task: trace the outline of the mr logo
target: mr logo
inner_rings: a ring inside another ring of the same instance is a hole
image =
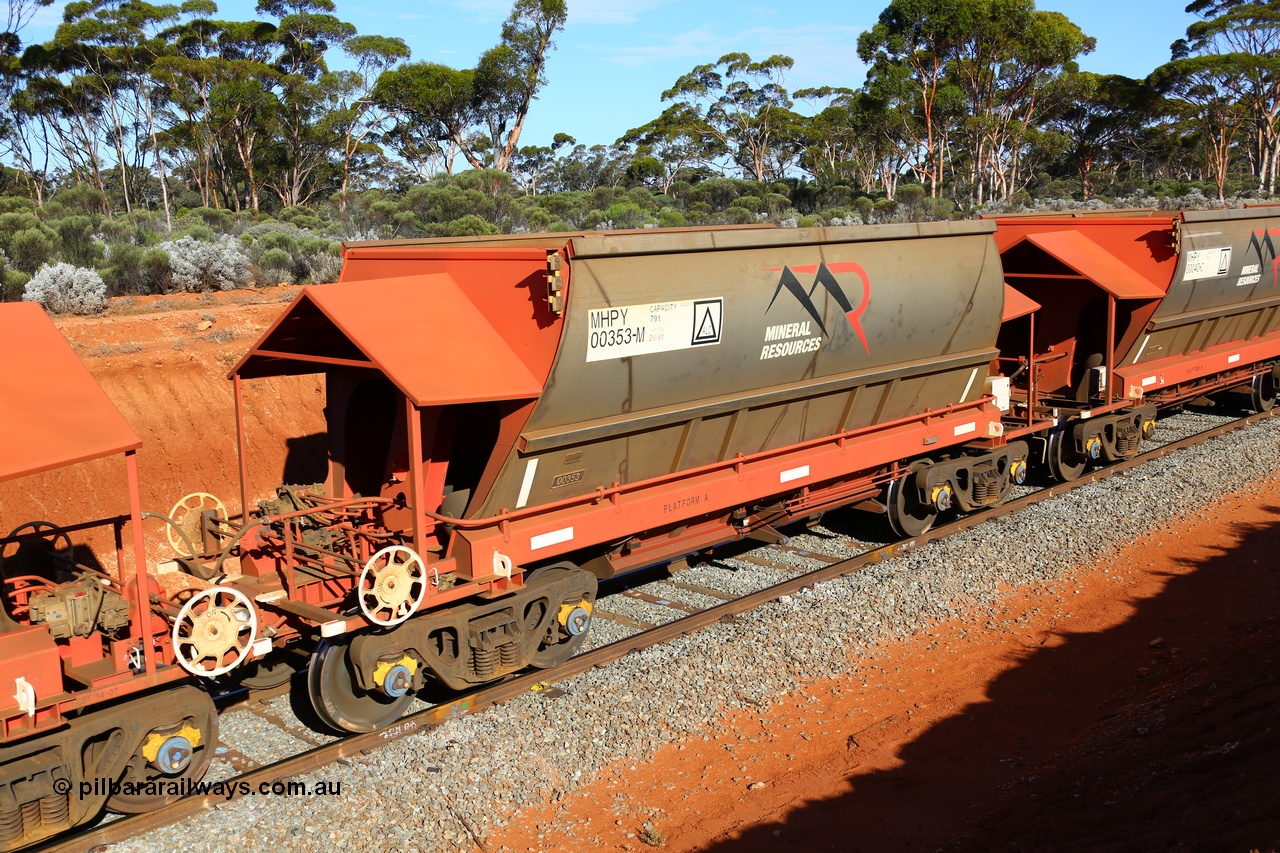
[[[813,300],[813,295],[821,285],[840,307],[849,326],[858,337],[868,355],[870,351],[860,319],[868,306],[870,298],[869,276],[859,264],[852,262],[836,262],[829,265],[825,263],[766,269],[770,271],[781,271],[777,287],[766,311],[770,310],[783,290],[789,292],[816,323],[827,338],[831,336],[822,319],[822,314]],[[834,274],[854,272],[860,280],[862,288],[861,301],[855,308]],[[795,273],[815,273],[813,285],[806,290]]]
[[[1273,275],[1272,288],[1277,284],[1277,268],[1280,264],[1280,260],[1277,256],[1277,250],[1268,229],[1252,232],[1247,252],[1252,251],[1258,259],[1259,267],[1269,259]]]

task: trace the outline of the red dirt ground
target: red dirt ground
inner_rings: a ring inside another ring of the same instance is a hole
[[[1274,483],[1231,497],[1179,530],[1151,535],[1103,565],[1037,592],[1012,591],[992,612],[940,625],[909,641],[881,648],[848,678],[819,681],[772,707],[731,715],[704,739],[665,746],[652,761],[608,767],[596,780],[559,800],[514,816],[506,833],[491,835],[486,846],[520,851],[565,849],[763,851],[1276,850],[1280,845],[1280,684],[1275,665],[1280,629],[1280,503]]]

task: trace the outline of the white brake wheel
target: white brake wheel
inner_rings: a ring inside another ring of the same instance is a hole
[[[257,616],[253,605],[245,594],[231,587],[215,586],[197,592],[184,604],[175,619],[171,635],[176,661],[189,673],[203,677],[215,677],[230,671],[246,659],[256,638]]]
[[[424,562],[410,547],[394,545],[379,550],[368,560],[359,576],[357,584],[357,598],[360,609],[367,619],[374,624],[385,627],[400,624],[414,614],[424,599],[427,586],[427,575]]]
[[[199,555],[186,553],[187,544],[178,533],[178,528],[189,538],[191,547],[199,551],[203,542],[201,531],[201,524],[205,511],[214,510],[218,518],[224,520],[228,517],[225,504],[215,495],[205,492],[193,492],[180,499],[170,511],[169,516],[173,524],[165,527],[168,541],[174,552],[181,557],[191,558]]]

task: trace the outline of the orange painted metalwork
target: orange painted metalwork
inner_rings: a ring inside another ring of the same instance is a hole
[[[1004,285],[1004,305],[1001,322],[1005,322],[1032,314],[1040,309],[1041,305],[1007,284]]]
[[[1088,238],[1078,230],[1068,230],[1028,234],[1026,239],[1114,296],[1118,299],[1158,299],[1163,297],[1167,289],[1167,280],[1163,287],[1144,276],[1119,257]]]
[[[244,378],[319,370],[328,365],[370,368],[385,374],[418,407],[537,397],[542,386],[504,339],[449,275],[433,274],[306,287],[230,374]]]
[[[142,442],[89,373],[38,303],[5,303],[0,311],[0,362],[7,366],[0,374],[0,479],[9,479],[138,449]]]

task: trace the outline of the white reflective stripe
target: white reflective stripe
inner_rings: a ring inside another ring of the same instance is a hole
[[[786,470],[780,473],[779,477],[780,483],[784,483],[809,476],[810,472],[810,466],[805,465],[799,467]]]
[[[969,423],[957,426],[954,429],[954,436],[959,436],[971,433],[976,432],[977,428],[976,422],[969,422]]]
[[[527,504],[534,479],[538,463],[538,458],[534,457],[527,461],[522,483],[516,504],[517,509],[522,508]]]
[[[1157,383],[1157,377],[1153,375],[1154,376],[1144,377],[1141,381],[1141,385],[1145,388]]]
[[[536,550],[574,540],[574,527],[568,527],[547,533],[532,536],[530,540],[530,550]]]
[[[963,393],[962,394],[959,402],[964,402],[966,401],[976,379],[978,370],[976,367],[971,370],[971,373]]]
[[[1227,361],[1228,364],[1233,364],[1239,362],[1242,356],[1238,353],[1233,355],[1228,356]]]
[[[1134,358],[1134,363],[1137,363],[1140,359],[1150,338],[1150,335],[1145,335],[1139,348]]]
[[[255,641],[251,647],[253,657],[260,657],[265,655],[271,651],[273,644],[271,638],[264,637]]]
[[[321,636],[326,638],[340,635],[346,631],[346,620],[336,620],[323,623],[321,626]]]

